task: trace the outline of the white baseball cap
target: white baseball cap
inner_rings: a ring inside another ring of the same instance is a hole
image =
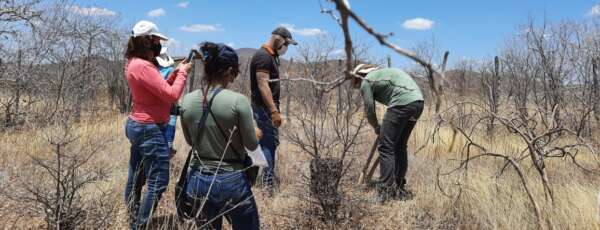
[[[379,69],[379,67],[375,65],[365,64],[358,64],[360,65],[356,66],[352,72],[352,74],[367,74],[375,70]]]
[[[158,37],[163,40],[167,40],[169,39],[165,36],[159,33],[158,27],[153,23],[149,21],[141,20],[134,25],[132,32],[132,36],[135,37],[141,36],[152,35]]]
[[[161,50],[160,55],[156,57],[156,59],[159,65],[163,67],[168,67],[174,65],[174,61],[167,53],[167,47],[162,47]]]

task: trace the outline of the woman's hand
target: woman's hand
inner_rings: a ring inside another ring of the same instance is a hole
[[[177,67],[177,70],[182,71],[186,72],[184,73],[189,73],[189,71],[190,71],[192,67],[192,63],[187,61],[188,60],[184,60],[180,62]]]

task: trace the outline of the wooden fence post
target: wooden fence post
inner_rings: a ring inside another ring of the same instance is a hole
[[[286,103],[285,113],[286,119],[289,123],[290,119],[289,113],[290,109],[290,98],[291,94],[290,91],[290,84],[289,80],[284,82],[285,86],[286,98],[285,105]],[[286,79],[290,79],[289,73],[294,61],[293,58],[291,58],[285,71],[285,75]]]

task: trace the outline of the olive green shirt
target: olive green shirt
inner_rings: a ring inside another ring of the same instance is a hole
[[[413,102],[423,100],[423,96],[419,87],[409,74],[397,68],[383,68],[369,73],[362,82],[360,88],[363,97],[365,108],[365,113],[370,124],[374,127],[379,127],[375,109],[375,101],[383,104],[389,107],[406,105]]]
[[[203,165],[210,170],[216,168],[224,152],[223,161],[220,167],[225,170],[240,170],[244,169],[243,162],[247,156],[245,148],[252,150],[256,149],[258,145],[254,125],[252,110],[248,99],[243,95],[227,89],[223,89],[215,98],[212,105],[212,112],[214,116],[218,121],[226,137],[222,134],[213,118],[209,113],[204,128],[202,138],[199,140],[198,129],[198,123],[202,116],[204,99],[202,90],[197,90],[184,96],[181,106],[181,122],[184,135],[187,143],[194,146],[197,151],[197,156],[194,154],[190,163],[191,167],[198,167]],[[215,89],[210,89],[208,93],[208,99],[206,103],[211,99]],[[232,130],[231,142],[226,152],[225,150]]]

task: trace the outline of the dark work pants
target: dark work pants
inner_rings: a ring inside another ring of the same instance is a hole
[[[266,187],[270,187],[275,186],[275,182],[277,181],[276,168],[276,154],[277,148],[279,144],[279,133],[278,128],[274,127],[272,120],[271,115],[269,111],[266,107],[254,106],[253,109],[254,117],[256,121],[258,128],[262,130],[263,135],[259,142],[268,163],[268,167],[263,169],[263,185]]]
[[[380,140],[378,149],[380,156],[380,182],[383,186],[392,187],[395,183],[399,188],[403,188],[406,182],[405,177],[408,165],[407,148],[407,144],[414,127],[423,110],[424,105],[423,101],[416,101],[403,106],[396,106],[388,108],[384,116],[380,131]]]

